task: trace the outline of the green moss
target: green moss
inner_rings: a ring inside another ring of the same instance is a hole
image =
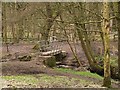
[[[89,77],[100,79],[102,79],[104,78],[98,75],[98,74],[84,71],[81,72],[72,70],[70,69],[59,68],[55,68],[55,70],[59,71],[73,74],[80,75],[84,76]]]
[[[45,65],[49,67],[55,67],[56,65],[56,60],[55,56],[53,56],[48,58],[44,61],[44,63]]]
[[[111,66],[117,67],[119,65],[117,63],[118,57],[112,56],[111,55],[110,60]],[[99,55],[94,58],[98,61],[103,61],[103,56]]]
[[[111,65],[115,67],[119,66],[118,65],[118,61],[117,63],[118,57],[111,57],[110,60]]]

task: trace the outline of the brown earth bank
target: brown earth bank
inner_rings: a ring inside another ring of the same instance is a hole
[[[26,73],[36,73],[44,71],[41,69],[40,71],[39,69],[42,65],[43,67],[43,63],[41,63],[42,61],[40,57],[39,59],[39,51],[37,52],[33,50],[32,49],[35,44],[15,44],[13,45],[9,45],[9,47],[10,55],[7,55],[6,50],[6,48],[4,44],[0,49],[2,49],[2,53],[3,57],[1,58],[4,58],[0,61],[2,61],[2,71],[3,75],[15,74]],[[66,43],[56,42],[58,43],[54,43],[52,44],[56,47],[58,47],[67,52],[67,56],[63,62],[63,64],[68,64],[72,65],[72,68],[79,66],[78,65],[76,61],[74,60],[74,56],[73,56],[68,44],[65,42]],[[76,51],[78,56],[83,64],[87,66],[88,64],[86,58],[84,54],[84,52],[83,52],[81,47],[79,47],[79,44],[76,44],[76,48],[79,48],[75,50],[78,50]],[[17,54],[20,55],[28,54],[32,55],[32,60],[28,62],[16,60],[14,59]],[[24,68],[25,70],[22,69]]]

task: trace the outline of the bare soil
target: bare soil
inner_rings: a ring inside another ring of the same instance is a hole
[[[37,52],[32,49],[34,45],[35,44],[31,45],[33,44],[29,45],[31,44],[17,44],[15,45],[11,45],[10,44],[9,49],[11,56],[7,55],[6,48],[4,45],[2,48],[2,54],[6,61],[4,62],[3,60],[2,65],[2,74],[5,75],[9,75],[24,74],[30,74],[41,73],[45,73],[45,72],[49,73],[49,70],[47,71],[44,70],[47,69],[45,70],[50,69],[43,64],[43,60],[40,58],[39,57],[39,51],[37,51]],[[72,64],[72,62],[75,62],[74,57],[72,53],[68,44],[66,43],[56,42],[58,43],[55,43],[52,45],[56,47],[54,48],[58,47],[56,48],[61,48],[63,50],[67,52],[67,56],[63,62],[63,64]],[[27,53],[33,55],[32,58],[32,60],[30,61],[22,61],[9,59],[15,57],[16,53],[20,54],[20,55],[24,54],[23,55]],[[88,64],[86,58],[84,54],[84,52],[83,52],[81,47],[78,47],[80,46],[76,44],[77,51],[76,51],[78,56],[83,64],[83,65]],[[73,67],[75,66],[74,64]],[[6,60],[7,59],[9,60]]]

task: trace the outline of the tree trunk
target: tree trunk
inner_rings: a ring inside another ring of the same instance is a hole
[[[96,62],[96,60],[95,60],[93,52],[91,46],[89,38],[88,40],[88,36],[87,32],[85,32],[83,33],[85,38],[86,46],[92,59],[95,64]],[[87,30],[85,28],[85,25],[83,25],[82,28],[83,30]]]
[[[117,21],[118,25],[118,74],[120,79],[120,0],[118,3],[118,9],[117,20],[118,22]]]
[[[19,39],[22,40],[23,40],[24,33],[23,22],[22,24],[23,20],[20,24],[19,22]]]
[[[4,9],[3,13],[4,17],[3,29],[4,33],[3,31],[4,35],[4,40],[6,45],[6,49],[7,53],[9,53],[9,49],[7,39],[7,30],[6,17],[6,10],[7,12],[6,7],[6,3],[1,4],[3,5],[3,11]]]
[[[85,43],[83,39],[83,33],[80,29],[79,25],[76,23],[75,24],[75,25],[78,35],[79,40],[81,41],[81,45],[84,51],[90,65],[91,67],[92,63],[92,60],[87,48]],[[75,22],[77,22],[76,20]]]
[[[13,22],[11,26],[12,26],[12,31],[13,43],[16,43],[17,41],[16,33],[15,30],[16,32],[15,25]]]
[[[109,3],[105,0],[105,2],[103,2],[103,18],[104,16],[102,30],[103,34],[104,46],[104,75],[103,86],[108,87],[112,86],[111,85],[111,81],[110,68],[110,50],[109,50],[110,48],[109,35],[110,26],[109,23],[110,25],[109,20]]]
[[[42,40],[48,40],[50,30],[53,24],[53,20],[51,19],[53,19],[53,15],[50,3],[48,1],[46,4],[45,2],[46,10],[46,15],[47,17],[46,22],[46,26],[44,27],[46,27],[43,33],[42,34]]]
[[[46,4],[45,2],[46,10],[46,19],[47,17],[46,21],[45,30],[44,30],[42,34],[41,32],[42,36],[41,39],[46,40],[48,40],[49,36],[49,33],[51,28],[53,24],[55,19],[60,15],[61,11],[62,10],[59,10],[57,11],[55,17],[53,12],[51,6],[51,5],[48,1]]]
[[[95,63],[95,59],[94,60],[93,53],[92,52],[91,46],[89,42],[87,34],[82,31],[85,30],[85,24],[82,25],[81,24],[78,24],[81,23],[81,21],[85,21],[85,17],[83,15],[85,13],[85,11],[83,11],[83,9],[80,8],[79,10],[80,10],[80,12],[81,12],[78,17],[78,16],[74,14],[74,22],[75,22],[75,26],[78,34],[79,39],[81,41],[81,45],[82,45],[83,50],[84,50],[85,54],[89,62],[91,68],[93,64],[93,61]],[[79,4],[81,7],[84,7],[83,3],[79,3]],[[83,37],[85,40],[83,40]],[[76,23],[77,21],[78,23]],[[81,14],[81,13],[83,13]],[[74,12],[74,11],[73,11]]]
[[[70,41],[67,33],[65,29],[65,24],[63,28],[62,28],[66,36],[67,40],[67,42],[72,52],[74,57],[78,62],[78,63],[81,67],[82,65],[78,57],[77,56],[77,55],[72,46],[70,43]],[[62,18],[61,14],[60,17],[61,21],[63,21]],[[62,22],[62,24],[63,24],[63,23]]]

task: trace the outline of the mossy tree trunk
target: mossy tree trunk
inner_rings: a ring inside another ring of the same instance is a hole
[[[118,22],[117,21],[118,25],[118,74],[120,79],[120,0],[118,3],[118,9],[117,20]]]
[[[103,86],[108,87],[112,86],[111,85],[111,81],[110,66],[110,48],[109,33],[110,28],[109,17],[109,2],[108,4],[107,0],[104,1],[106,2],[103,2],[103,23],[102,30],[103,34],[104,46],[104,75]]]
[[[85,43],[83,39],[84,38],[83,33],[80,29],[78,24],[75,24],[78,35],[79,40],[81,41],[81,45],[87,58],[90,65],[91,67],[92,63],[92,59],[87,48]]]
[[[81,24],[80,25],[81,21],[85,21],[85,16],[82,16],[86,14],[83,14],[86,12],[82,9],[80,7],[84,8],[85,8],[83,3],[79,3],[80,6],[79,9],[77,10],[81,10],[78,12],[82,12],[78,15],[80,16],[76,16],[74,13],[74,17],[75,27],[77,31],[78,35],[78,37],[81,42],[82,47],[88,60],[91,68],[92,68],[95,62],[95,58],[94,58],[90,43],[90,41],[89,41],[87,33],[84,33],[83,30],[87,30],[85,28],[85,24]]]

